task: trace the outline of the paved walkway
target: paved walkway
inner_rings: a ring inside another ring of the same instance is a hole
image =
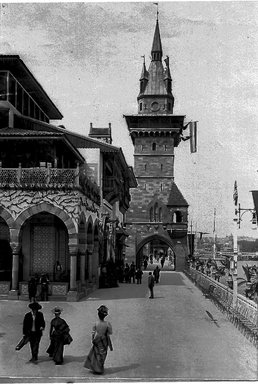
[[[39,360],[37,365],[29,363],[30,354],[28,344],[17,353],[14,348],[20,338],[24,313],[28,310],[28,302],[18,301],[0,301],[0,382],[71,382],[120,381],[185,380],[257,380],[257,350],[227,319],[214,305],[210,300],[205,298],[183,273],[162,271],[160,284],[155,286],[154,300],[150,300],[147,288],[147,272],[144,273],[143,284],[122,284],[117,288],[97,290],[85,300],[75,303],[65,302],[61,303],[43,302],[43,310],[47,325],[40,347]],[[101,304],[107,305],[110,310],[109,320],[113,326],[113,352],[109,351],[105,365],[106,369],[104,376],[95,376],[82,366],[91,345],[91,328],[96,319],[96,309]],[[51,309],[57,304],[63,307],[63,316],[70,325],[73,343],[65,348],[64,366],[55,366],[46,353],[48,342],[49,323],[52,317]],[[216,322],[209,317],[208,312],[212,315]]]

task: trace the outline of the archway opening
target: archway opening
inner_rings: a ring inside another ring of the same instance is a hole
[[[12,250],[10,246],[10,235],[9,228],[7,224],[4,219],[0,218],[0,281],[10,281],[12,276]]]
[[[136,263],[137,267],[141,266],[144,269],[152,269],[158,265],[161,268],[165,268],[172,271],[176,270],[176,255],[172,245],[169,241],[159,235],[155,235],[145,239],[137,246],[136,257]]]
[[[32,216],[26,220],[21,229],[21,242],[22,264],[22,270],[23,280],[27,281],[33,276],[39,276],[43,274],[48,275],[50,281],[54,281],[56,277],[56,270],[57,261],[61,266],[61,272],[58,276],[59,281],[69,282],[70,269],[70,265],[68,243],[68,233],[65,224],[56,216],[45,211]]]

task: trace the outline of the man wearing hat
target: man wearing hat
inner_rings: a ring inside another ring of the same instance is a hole
[[[30,312],[26,313],[24,318],[23,325],[23,335],[29,337],[30,345],[31,349],[32,357],[30,361],[36,363],[38,359],[38,353],[40,340],[42,336],[42,332],[45,328],[45,322],[44,318],[43,313],[39,311],[42,307],[39,303],[35,302],[29,304]]]

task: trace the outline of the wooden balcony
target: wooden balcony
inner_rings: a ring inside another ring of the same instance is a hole
[[[42,189],[79,189],[88,197],[97,204],[100,205],[100,191],[98,186],[86,175],[81,173],[78,167],[74,169],[43,167],[23,168],[20,166],[17,168],[4,168],[0,167],[0,188],[5,189],[25,189],[29,190]]]

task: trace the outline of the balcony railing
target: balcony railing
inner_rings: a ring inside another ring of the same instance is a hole
[[[99,205],[100,201],[100,193],[99,188],[96,183],[93,182],[85,175],[80,174],[79,168],[74,169],[45,167],[23,168],[20,165],[19,168],[4,168],[0,167],[0,188],[11,189],[63,189],[74,189],[76,188],[81,189],[84,194],[97,204]]]

